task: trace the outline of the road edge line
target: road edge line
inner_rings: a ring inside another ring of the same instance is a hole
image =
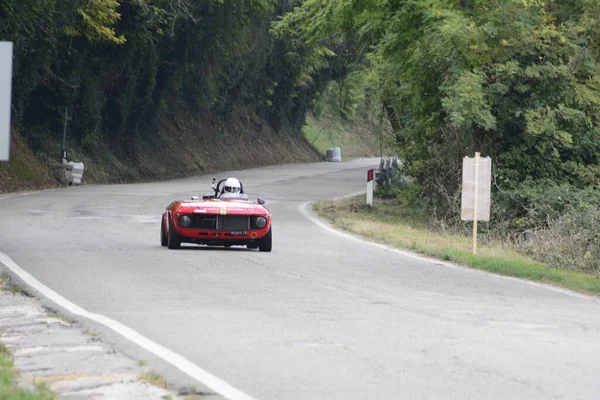
[[[235,388],[228,383],[196,365],[182,356],[147,338],[131,328],[117,321],[102,315],[89,312],[60,295],[40,282],[29,273],[20,267],[7,255],[0,251],[0,262],[17,275],[27,284],[50,300],[74,314],[104,325],[134,343],[157,356],[175,367],[189,376],[205,385],[219,394],[230,400],[257,400]]]
[[[433,258],[429,258],[409,251],[395,248],[382,244],[370,241],[354,235],[340,231],[332,227],[327,223],[322,220],[306,208],[313,202],[304,202],[299,205],[299,210],[304,216],[323,229],[329,232],[347,239],[377,247],[384,250],[392,252],[421,261],[431,262],[437,265],[472,273],[481,273],[495,278],[511,280],[542,288],[549,289],[556,292],[577,298],[591,300],[600,304],[600,299],[580,293],[550,285],[509,276],[499,275],[486,271],[462,266],[454,264],[441,260]],[[355,196],[349,195],[338,199]]]

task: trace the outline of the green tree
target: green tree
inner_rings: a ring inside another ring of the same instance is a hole
[[[61,137],[63,112],[68,108],[73,118],[69,125],[69,139],[80,142],[90,149],[103,141],[122,159],[136,164],[138,143],[151,139],[161,121],[186,113],[201,113],[223,118],[236,109],[242,108],[266,118],[274,127],[298,134],[313,90],[294,85],[300,69],[284,42],[268,34],[271,20],[288,10],[288,1],[264,0],[60,0],[5,0],[0,3],[0,39],[15,42],[15,66],[13,122],[34,151],[42,151],[46,144]]]
[[[67,33],[76,35],[83,33],[90,41],[108,41],[117,44],[125,43],[125,39],[123,35],[116,36],[114,26],[121,17],[117,9],[120,3],[116,0],[90,0],[76,9],[82,20],[81,28],[71,27],[67,28]]]
[[[306,47],[317,49],[328,46],[329,37],[342,35],[345,41],[358,42],[368,62],[367,82],[376,82],[396,136],[400,154],[406,161],[410,173],[418,179],[428,197],[441,203],[456,192],[460,182],[460,165],[462,157],[480,151],[494,158],[499,184],[512,185],[527,179],[547,179],[582,186],[598,184],[600,177],[600,135],[598,113],[599,100],[598,3],[591,0],[573,1],[472,0],[468,1],[432,0],[415,1],[401,0],[306,0],[275,24],[274,31],[287,35]]]

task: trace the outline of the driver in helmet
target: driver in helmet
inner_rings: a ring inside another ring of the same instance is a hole
[[[247,195],[241,192],[241,185],[238,179],[231,177],[224,182],[219,199],[248,199]]]

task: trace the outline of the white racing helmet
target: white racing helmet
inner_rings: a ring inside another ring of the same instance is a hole
[[[231,177],[226,180],[223,185],[223,193],[227,193],[236,194],[241,192],[241,185],[239,181],[235,178]]]

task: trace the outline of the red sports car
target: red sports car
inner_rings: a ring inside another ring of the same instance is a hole
[[[172,202],[163,213],[161,224],[161,245],[173,249],[179,249],[182,243],[192,243],[202,245],[230,247],[234,245],[245,246],[249,249],[258,249],[262,252],[270,252],[272,248],[272,237],[271,214],[263,205],[265,200],[258,198],[256,202],[249,201],[240,183],[241,189],[234,198],[225,198],[222,193],[221,185],[226,179],[221,180],[215,185],[216,178],[213,178],[212,187],[215,195],[206,195],[201,199],[195,196],[188,200],[180,200]]]

